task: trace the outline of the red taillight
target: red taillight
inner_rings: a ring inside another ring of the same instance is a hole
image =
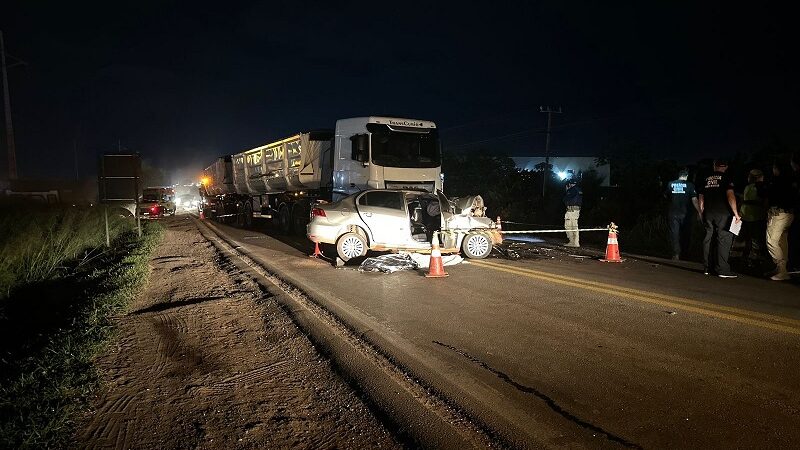
[[[152,206],[151,208],[151,212],[157,212],[158,210],[158,206]]]
[[[313,218],[318,216],[321,217],[326,217],[326,214],[324,210],[320,208],[313,208],[311,211],[311,216],[312,220]]]

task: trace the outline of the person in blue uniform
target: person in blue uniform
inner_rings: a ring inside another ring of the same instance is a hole
[[[678,179],[672,181],[668,184],[667,191],[670,200],[668,216],[668,221],[670,232],[672,255],[672,260],[679,260],[682,253],[685,254],[691,239],[691,230],[693,218],[700,215],[700,209],[696,191],[693,183],[687,181],[688,177],[688,171],[684,169],[680,171]]]

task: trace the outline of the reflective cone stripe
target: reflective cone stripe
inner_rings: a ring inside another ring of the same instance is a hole
[[[429,278],[446,277],[450,275],[445,272],[444,267],[438,242],[438,232],[434,232],[431,245],[432,247],[429,265],[429,272],[425,276]]]

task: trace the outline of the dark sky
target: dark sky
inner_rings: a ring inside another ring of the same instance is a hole
[[[237,152],[302,130],[333,127],[337,118],[367,115],[390,115],[435,120],[440,126],[446,152],[486,151],[526,154],[543,154],[545,115],[536,111],[539,105],[562,105],[566,113],[554,117],[553,153],[568,155],[596,155],[608,142],[640,141],[656,155],[684,160],[751,149],[775,142],[793,147],[800,144],[798,79],[793,44],[797,39],[789,12],[753,4],[739,10],[729,2],[642,1],[618,3],[590,1],[506,2],[222,2],[105,2],[17,1],[3,6],[0,21],[8,52],[29,64],[9,70],[19,166],[22,175],[74,176],[73,146],[77,147],[80,172],[94,172],[98,155],[122,145],[167,168],[187,167],[200,170],[220,154]]]

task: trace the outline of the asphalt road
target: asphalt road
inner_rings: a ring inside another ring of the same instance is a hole
[[[256,259],[321,300],[326,307],[364,332],[365,337],[405,368],[510,445],[525,447],[553,446],[700,447],[795,447],[800,440],[800,286],[746,277],[727,279],[705,276],[694,266],[629,258],[621,264],[606,264],[580,254],[517,243],[518,260],[498,257],[447,267],[449,278],[427,279],[415,270],[386,274],[362,273],[350,267],[336,268],[329,262],[307,257],[311,247],[301,238],[273,238],[259,231],[242,230],[214,223],[213,227]]]

